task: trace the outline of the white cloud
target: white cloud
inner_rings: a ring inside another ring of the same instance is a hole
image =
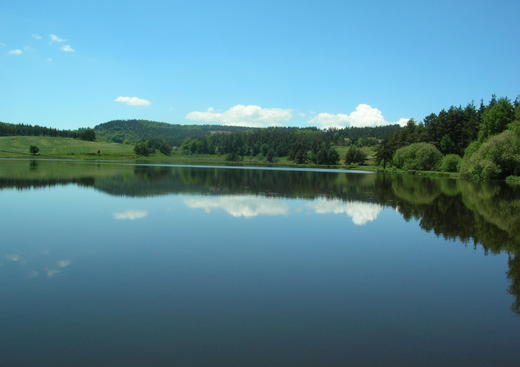
[[[255,105],[236,105],[223,112],[216,112],[211,106],[206,112],[195,111],[191,112],[186,115],[186,119],[200,122],[209,123],[213,122],[237,126],[255,127],[278,126],[291,120],[292,116],[292,110],[288,109],[274,108],[265,108]]]
[[[60,43],[65,42],[65,39],[63,39],[58,36],[54,34],[50,34],[51,43]]]
[[[70,45],[65,45],[61,47],[61,51],[65,52],[69,52],[70,53],[75,52],[75,48],[74,50]]]
[[[204,198],[190,199],[183,201],[187,206],[194,209],[203,209],[206,213],[210,213],[214,210],[221,210],[234,217],[240,217],[251,218],[260,215],[267,215],[271,216],[286,215],[290,212],[287,204],[281,200],[277,199],[259,197],[251,195],[231,195],[214,198]]]
[[[152,103],[148,100],[136,97],[132,97],[120,96],[114,100],[115,102],[124,103],[130,106],[148,106]]]
[[[346,202],[339,200],[334,200],[318,199],[306,205],[313,209],[316,214],[345,214],[351,217],[354,224],[360,226],[364,225],[369,222],[376,220],[383,208],[383,207],[377,204],[358,202],[359,201]]]
[[[8,54],[13,55],[19,55],[23,54],[23,50],[19,49],[15,49],[8,51]]]
[[[41,40],[43,37],[39,34],[32,34],[32,37],[37,40]]]
[[[14,254],[7,254],[9,255],[5,255],[5,258],[10,261],[13,262],[20,262],[22,259],[20,255]]]
[[[51,269],[45,268],[46,273],[49,278],[51,278],[58,274],[62,272],[60,269]]]
[[[411,119],[409,118],[401,118],[396,122],[398,124],[402,127],[406,126],[407,124]]]
[[[69,260],[59,260],[61,261],[57,261],[56,263],[59,268],[65,268],[71,265],[71,261]]]
[[[381,111],[378,109],[367,104],[359,104],[354,111],[349,114],[344,114],[320,113],[308,121],[308,123],[316,125],[322,128],[364,127],[369,127],[386,125],[391,124],[399,124],[403,127],[408,122],[409,118],[402,118],[395,122],[386,121]]]
[[[118,220],[134,220],[143,218],[149,215],[149,211],[139,210],[127,210],[129,211],[119,212],[113,213],[113,217]]]

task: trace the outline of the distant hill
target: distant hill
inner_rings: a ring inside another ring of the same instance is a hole
[[[115,120],[97,125],[95,129],[97,140],[121,143],[127,141],[130,143],[136,143],[141,140],[154,137],[162,139],[178,146],[187,138],[196,138],[208,135],[221,133],[226,134],[251,130],[251,128],[233,126],[211,125],[189,125],[173,124],[144,120]]]
[[[35,125],[6,123],[0,121],[0,136],[43,136],[73,138],[83,140],[96,140],[101,142],[134,144],[144,139],[157,138],[167,141],[176,146],[180,146],[186,138],[201,138],[211,135],[222,134],[226,135],[247,132],[259,132],[270,128],[255,128],[235,126],[213,125],[192,125],[174,124],[145,120],[134,120],[115,120],[100,124],[93,128],[83,128],[75,130],[63,130]],[[315,127],[287,128],[278,128],[279,131],[290,130],[297,134],[312,131],[322,135],[324,139],[337,145],[348,145],[356,142],[360,139],[365,139],[362,145],[367,145],[366,139],[381,140],[401,130],[400,125],[391,125],[375,127],[352,127],[341,129],[320,130]]]

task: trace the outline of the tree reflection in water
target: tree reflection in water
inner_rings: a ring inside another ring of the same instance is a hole
[[[26,189],[71,184],[93,188],[111,195],[134,197],[144,197],[173,194],[232,195],[248,199],[246,204],[260,206],[255,198],[291,198],[314,199],[308,203],[319,213],[339,211],[348,214],[351,203],[369,204],[373,210],[358,221],[374,220],[382,207],[393,207],[407,220],[416,219],[423,230],[432,232],[441,237],[479,246],[489,253],[506,252],[509,256],[509,267],[508,276],[511,282],[509,291],[516,299],[512,307],[513,311],[520,313],[520,189],[499,182],[479,184],[444,178],[428,178],[409,175],[391,175],[283,170],[243,169],[118,165],[87,163],[34,161],[3,161],[0,167],[0,189]],[[263,212],[270,213],[275,209],[261,206]],[[203,208],[207,203],[190,203]],[[286,213],[285,207],[276,210]]]

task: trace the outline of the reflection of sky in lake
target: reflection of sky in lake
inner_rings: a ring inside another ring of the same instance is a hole
[[[357,201],[346,202],[339,200],[333,200],[319,199],[306,204],[318,214],[345,214],[352,218],[353,223],[361,226],[367,224],[368,222],[375,221],[383,209],[381,205],[370,203],[365,203]]]
[[[295,215],[303,213],[303,207],[297,207],[290,210],[288,202],[295,202],[295,200],[286,200],[275,198],[247,195],[228,195],[230,196],[202,197],[192,198],[183,200],[187,207],[194,209],[201,209],[208,214],[217,210],[222,211],[234,217],[241,217],[250,218],[263,215],[273,216],[286,215]],[[365,203],[358,201],[349,201],[322,199],[318,199],[305,202],[305,207],[310,208],[315,214],[344,214],[351,217],[353,223],[360,226],[376,220],[383,209],[381,205],[370,203]],[[301,200],[296,202],[301,204]]]
[[[23,191],[0,190],[2,241],[0,245],[0,346],[10,345],[0,356],[10,362],[22,359],[28,366],[50,361],[47,365],[103,365],[109,358],[114,366],[149,365],[238,365],[256,366],[271,365],[325,366],[364,365],[420,365],[425,359],[437,361],[438,350],[456,366],[474,366],[484,359],[489,365],[514,366],[520,334],[519,317],[509,310],[514,298],[506,292],[510,284],[505,274],[508,268],[508,254],[493,255],[455,240],[448,240],[420,228],[419,219],[407,218],[392,208],[356,199],[285,197],[228,192],[220,195],[176,194],[142,197],[108,195],[93,188],[69,185]]]
[[[195,209],[203,209],[206,213],[210,213],[215,210],[221,210],[234,217],[244,217],[248,218],[255,217],[259,215],[268,215],[272,216],[289,214],[289,207],[283,200],[256,196],[248,195],[231,195],[229,196],[206,197],[191,198],[184,201],[187,207]]]
[[[127,211],[117,212],[113,213],[113,215],[114,219],[121,220],[133,220],[140,219],[145,217],[149,214],[147,211],[143,210],[125,210]]]
[[[63,270],[71,265],[71,261],[66,259],[54,261],[51,257],[48,256],[48,253],[43,252],[39,254],[29,253],[29,257],[26,258],[18,254],[8,254],[4,255],[4,259],[9,263],[16,264],[24,275],[30,278],[35,278],[41,275],[46,275],[49,279],[63,272]],[[0,269],[7,264],[0,261]]]

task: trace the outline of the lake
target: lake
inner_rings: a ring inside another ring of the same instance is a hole
[[[398,366],[520,366],[520,189],[501,183],[477,184],[449,179],[368,173],[301,170],[156,166],[35,160],[0,160],[1,245],[0,249],[0,366]]]

